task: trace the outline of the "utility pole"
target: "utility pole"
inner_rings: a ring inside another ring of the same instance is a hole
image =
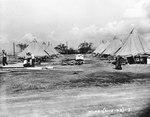
[[[68,42],[66,41],[67,53],[68,55]]]

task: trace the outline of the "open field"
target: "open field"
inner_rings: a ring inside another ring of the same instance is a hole
[[[58,66],[58,69],[54,70],[36,70],[32,71],[28,70],[15,70],[12,72],[4,73],[0,73],[0,117],[143,117],[149,117],[144,115],[150,107],[150,66],[146,65],[136,65],[128,66],[130,65],[123,66],[123,70],[119,71],[115,70],[113,65],[110,64],[105,61],[94,60],[86,64],[79,66],[70,66],[62,67]],[[84,71],[75,71],[79,69]]]

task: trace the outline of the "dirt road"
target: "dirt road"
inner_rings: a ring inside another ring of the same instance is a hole
[[[90,69],[90,65],[83,65],[81,68],[85,71],[78,73],[67,71],[34,71],[20,72],[22,71],[0,74],[0,117],[136,117],[140,116],[140,114],[145,112],[144,110],[149,107],[150,97],[150,81],[149,79],[150,73],[147,72],[139,73],[128,72],[127,70],[131,68],[124,68],[126,71],[119,72],[114,70],[109,70],[108,67],[97,66],[93,68],[93,64]]]

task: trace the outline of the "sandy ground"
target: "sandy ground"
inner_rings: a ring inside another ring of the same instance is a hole
[[[60,69],[46,70],[33,70],[35,71],[27,70],[15,70],[12,72],[4,73],[0,73],[0,117],[141,117],[147,111],[146,109],[150,107],[150,70],[150,66],[146,65],[129,65],[123,66],[123,70],[115,70],[113,65],[105,61],[96,60],[80,66],[70,66],[62,67],[56,66]]]

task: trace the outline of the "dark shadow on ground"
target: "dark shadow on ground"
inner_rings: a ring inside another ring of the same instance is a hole
[[[81,87],[105,87],[117,85],[127,84],[137,82],[135,83],[140,83],[142,84],[150,81],[149,77],[150,75],[150,73],[138,73],[110,72],[105,71],[101,72],[97,72],[81,76],[77,74],[75,74],[68,72],[55,72],[57,71],[51,72],[46,72],[48,71],[43,72],[39,72],[33,71],[35,72],[29,72],[23,73],[25,72],[19,72],[4,74],[2,75],[1,73],[0,82],[4,82],[2,83],[8,86],[7,87],[6,89],[8,93],[19,93],[27,91],[47,91],[61,89]],[[67,77],[67,79],[64,78]]]

